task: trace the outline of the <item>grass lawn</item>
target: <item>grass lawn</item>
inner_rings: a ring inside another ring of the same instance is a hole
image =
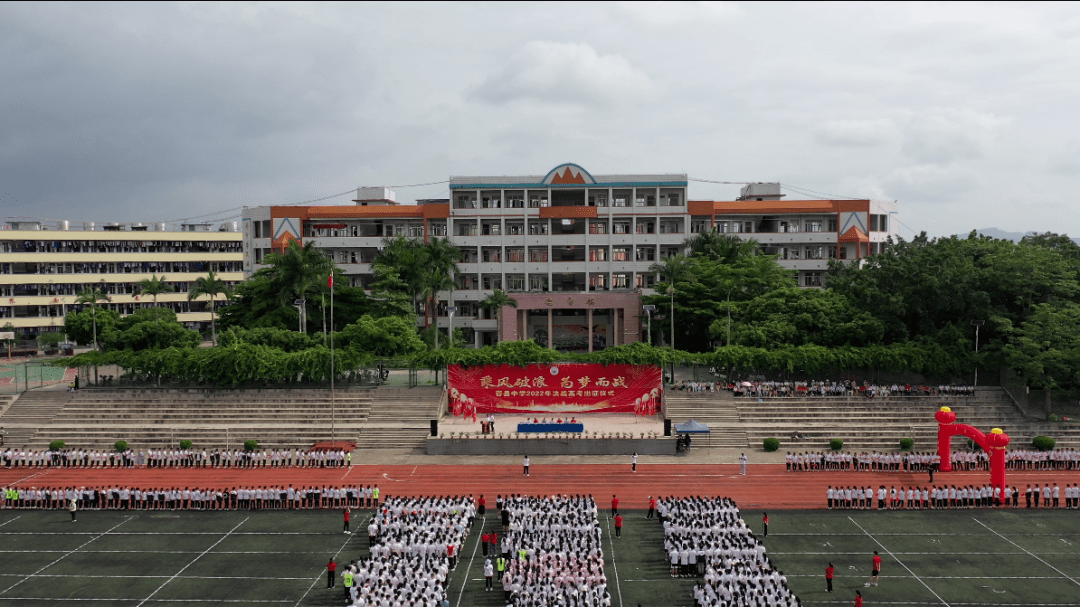
[[[0,511],[0,606],[71,605],[74,598],[97,606],[192,606],[201,604],[274,605],[344,605],[342,589],[326,590],[324,565],[333,554],[342,562],[367,556],[366,513],[353,512],[354,535],[341,534],[340,512],[80,512],[78,522],[70,523],[66,512],[16,511]],[[851,605],[856,588],[863,591],[867,605],[1080,605],[1080,515],[1066,511],[938,511],[934,512],[772,511],[769,537],[764,540],[771,559],[788,577],[790,586],[806,605]],[[615,607],[691,607],[693,579],[673,579],[668,576],[659,522],[646,520],[642,511],[626,511],[622,538],[611,537],[611,519],[603,518],[608,580]],[[482,559],[477,540],[482,530],[498,523],[497,514],[491,513],[470,532],[460,563],[448,582],[451,605],[503,607],[501,590],[483,591]],[[864,588],[874,549],[883,557],[881,587]],[[834,594],[825,593],[824,568],[831,559],[837,570]],[[760,512],[745,512],[755,530],[760,529]]]

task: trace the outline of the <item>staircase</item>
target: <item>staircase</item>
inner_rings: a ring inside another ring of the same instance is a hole
[[[438,419],[440,403],[444,392],[441,387],[419,387],[413,388],[381,387],[374,391],[370,412],[365,423],[360,426],[357,442],[357,449],[425,449],[427,437],[430,433],[430,420]]]
[[[91,389],[72,393],[51,391],[49,398],[53,408],[38,415],[33,434],[23,442],[33,448],[45,448],[51,440],[62,439],[71,447],[108,449],[118,440],[126,440],[134,450],[178,445],[179,440],[190,439],[199,449],[235,448],[251,438],[266,448],[309,449],[313,443],[330,439],[332,432],[337,440],[354,440],[371,404],[370,390],[341,390],[332,398],[329,390],[212,390],[144,389]],[[22,397],[3,419],[7,419],[32,392]]]
[[[9,447],[20,447],[29,446],[38,429],[49,424],[62,410],[75,394],[61,390],[39,389],[26,392],[19,396],[7,396],[3,398],[14,400],[0,418],[0,426],[5,429],[4,444]]]
[[[934,396],[867,398],[862,396],[767,398],[736,398],[735,402],[749,441],[754,446],[760,445],[765,438],[774,437],[780,440],[782,450],[826,450],[831,438],[843,438],[845,448],[856,450],[897,450],[900,438],[914,438],[916,451],[936,450],[937,423],[933,415],[943,406],[949,406],[958,416],[958,423],[968,424],[985,432],[998,426],[1012,437],[1012,444],[1018,448],[1029,445],[1032,437],[1044,430],[1041,425],[1025,421],[1002,389],[994,387],[977,388],[973,396]],[[1080,433],[1062,433],[1059,427],[1046,435],[1059,438],[1058,447],[1080,444]],[[795,440],[790,437],[796,433],[803,435],[803,440]]]
[[[707,438],[702,437],[698,440],[694,440],[694,447],[737,448],[746,448],[748,444],[747,434],[740,421],[739,412],[732,394],[726,391],[714,392],[690,392],[669,391],[665,392],[665,417],[672,421],[673,426],[693,419],[709,426],[710,432]]]

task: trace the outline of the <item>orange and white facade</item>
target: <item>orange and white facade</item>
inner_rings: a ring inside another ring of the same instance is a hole
[[[691,235],[710,230],[755,240],[766,254],[776,255],[781,266],[796,271],[799,286],[821,287],[830,259],[857,260],[883,251],[889,238],[897,239],[897,204],[891,201],[851,200],[781,200],[779,184],[751,184],[743,188],[740,197],[734,201],[689,201]]]
[[[543,175],[452,177],[449,182],[450,198],[398,205],[392,191],[384,188],[359,188],[354,205],[258,207],[243,210],[244,276],[257,272],[267,254],[293,240],[310,241],[334,260],[353,286],[368,288],[374,278],[371,265],[387,237],[447,238],[464,252],[453,290],[440,294],[439,327],[449,328],[448,306],[456,308],[453,327],[465,330],[467,342],[477,346],[524,338],[564,350],[586,351],[645,340],[640,296],[650,294],[658,277],[648,269],[660,260],[685,251],[685,241],[695,233],[712,229],[758,240],[767,252],[779,254],[782,265],[797,270],[801,286],[819,286],[830,255],[853,260],[881,249],[893,223],[887,216],[896,211],[868,201],[780,201],[778,190],[774,200],[688,201],[686,174],[593,175],[580,166],[568,162]],[[477,305],[498,289],[506,291],[518,301],[518,309],[504,308],[497,322]]]

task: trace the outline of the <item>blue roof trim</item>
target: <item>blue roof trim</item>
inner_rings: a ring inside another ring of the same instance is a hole
[[[524,183],[492,184],[464,184],[450,185],[450,189],[486,189],[490,190],[532,188],[536,189],[559,188],[578,188],[635,187],[688,187],[688,181],[675,181],[673,182],[598,182],[594,184],[564,184]]]

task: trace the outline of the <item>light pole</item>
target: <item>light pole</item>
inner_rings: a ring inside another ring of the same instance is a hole
[[[298,332],[303,332],[303,308],[306,301],[305,299],[298,299],[294,301],[294,305],[298,310]]]
[[[644,305],[643,308],[647,315],[647,342],[651,347],[651,314],[656,309],[655,305]]]
[[[667,290],[670,297],[671,318],[670,319],[671,347],[673,351],[675,348],[675,334],[674,311],[674,304],[673,302],[674,290],[673,286],[669,286]]]
[[[447,309],[449,320],[449,348],[453,348],[453,317],[457,310],[457,306],[448,306]]]
[[[975,354],[978,355],[979,335],[979,328],[985,324],[986,320],[971,320],[970,324],[975,327]],[[978,362],[976,359],[974,373],[974,382],[973,386],[977,386],[978,376]]]

